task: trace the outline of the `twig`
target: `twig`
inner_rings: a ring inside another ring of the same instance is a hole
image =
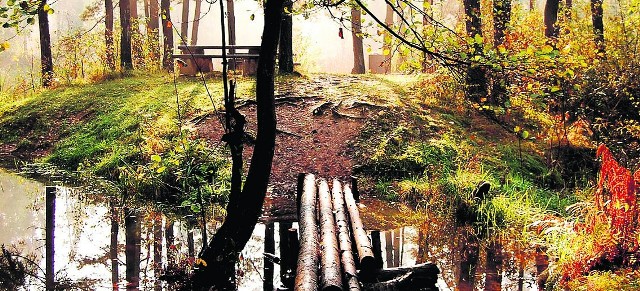
[[[287,135],[294,136],[299,138],[303,138],[304,137],[300,135],[295,133],[280,129],[277,129],[276,127],[276,133],[279,133]]]

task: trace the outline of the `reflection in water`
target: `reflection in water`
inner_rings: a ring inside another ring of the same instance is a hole
[[[72,282],[81,282],[86,289],[115,290],[133,289],[148,290],[173,290],[171,285],[156,278],[172,269],[180,269],[193,264],[194,256],[203,242],[202,225],[186,218],[168,218],[157,210],[129,205],[130,210],[121,209],[118,201],[104,201],[104,197],[82,194],[61,187],[56,203],[55,254],[57,280],[65,277]],[[425,262],[436,262],[442,273],[438,283],[442,290],[536,290],[544,285],[543,281],[536,283],[536,274],[543,279],[549,259],[541,248],[537,253],[509,240],[494,241],[479,240],[470,227],[456,226],[452,221],[444,219],[431,219],[420,225],[370,232],[374,248],[378,253],[379,264],[386,267],[409,266]],[[252,237],[241,254],[237,279],[239,290],[272,290],[290,282],[297,251],[286,252],[297,238],[297,222],[279,222],[272,218],[266,218],[271,220],[266,224],[256,224]],[[44,185],[0,171],[0,224],[0,243],[15,246],[25,254],[35,253],[40,268],[45,268],[44,251],[45,224]],[[264,253],[269,253],[280,259],[282,265],[266,263]],[[44,288],[42,281],[31,278],[27,289]],[[208,228],[213,231],[213,221]],[[366,207],[372,210],[379,207]]]

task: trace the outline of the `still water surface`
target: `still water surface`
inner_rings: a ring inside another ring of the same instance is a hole
[[[142,290],[172,290],[171,286],[156,277],[167,270],[183,269],[191,263],[202,245],[201,227],[175,216],[166,216],[148,207],[112,207],[108,198],[98,194],[88,194],[69,188],[59,187],[56,201],[55,224],[55,260],[56,280],[66,280],[79,289],[92,290],[112,290],[114,277],[118,289],[127,290],[127,280],[137,280],[130,274],[139,271],[138,287]],[[457,226],[450,220],[429,218],[416,225],[403,225],[397,222],[397,216],[406,215],[406,209],[374,198],[364,198],[361,210],[366,228],[379,230],[384,267],[408,266],[425,262],[435,262],[440,269],[439,287],[444,290],[538,290],[535,277],[540,267],[535,265],[535,252],[510,240],[479,240],[469,227]],[[38,278],[28,278],[27,290],[44,289],[45,249],[45,185],[0,169],[0,244],[23,255],[33,255]],[[297,228],[297,222],[279,221],[278,217],[263,217],[264,221],[257,225],[249,242],[243,251],[237,273],[239,290],[262,290],[280,286],[280,267],[265,260],[265,250],[280,258],[280,232],[292,227]],[[207,224],[209,239],[220,222],[212,218]],[[125,254],[127,249],[139,252],[139,260],[128,261]],[[124,218],[135,210],[140,224],[133,224]],[[112,266],[111,252],[117,253],[116,271]]]

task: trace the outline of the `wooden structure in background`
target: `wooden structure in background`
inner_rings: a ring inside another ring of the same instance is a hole
[[[221,52],[223,48],[222,46],[199,45],[179,45],[178,48],[182,54],[174,54],[172,58],[183,60],[179,64],[180,74],[185,75],[195,75],[199,72],[205,73],[213,71],[213,63],[212,59],[220,59],[223,57]],[[244,76],[255,75],[257,70],[257,64],[260,50],[260,46],[227,45],[226,48],[228,51],[226,55],[229,63],[235,64],[235,68],[242,71]],[[220,53],[204,53],[211,50],[219,52]]]

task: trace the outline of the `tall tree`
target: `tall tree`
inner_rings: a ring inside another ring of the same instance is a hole
[[[151,51],[152,59],[156,60],[160,59],[159,36],[159,29],[160,25],[159,20],[159,9],[158,0],[149,0],[149,20],[147,24],[147,36]]]
[[[559,0],[547,0],[545,5],[544,14],[545,36],[550,39],[553,44],[555,44],[555,41],[559,35],[559,28],[557,24],[558,16],[559,4]]]
[[[504,43],[505,31],[507,26],[511,19],[511,0],[493,0],[493,9],[494,31],[494,46],[498,46]]]
[[[428,31],[427,30],[430,23],[429,19],[433,19],[433,10],[432,8],[433,4],[433,0],[426,0],[424,1],[423,2],[423,17],[422,21],[423,27],[423,35],[427,35]],[[427,72],[428,62],[428,60],[432,57],[425,52],[427,51],[423,51],[422,54],[422,72],[425,73]]]
[[[351,19],[352,37],[354,60],[354,65],[351,74],[364,74],[365,72],[364,47],[363,49],[363,36],[361,26],[361,12],[360,8],[356,5],[351,5]]]
[[[173,47],[173,24],[171,20],[170,13],[170,0],[161,0],[160,5],[162,16],[163,45],[163,68],[167,70],[173,70],[173,61],[172,57]]]
[[[195,0],[195,5],[194,18],[192,26],[191,42],[190,40],[191,45],[197,45],[198,35],[199,23],[201,16],[201,8],[202,0]]]
[[[292,17],[293,1],[289,0],[285,2],[285,7],[284,12],[282,18],[283,18],[281,26],[279,44],[279,73],[284,74],[289,74],[293,73],[294,69],[293,55],[292,28]]]
[[[48,87],[51,85],[53,77],[53,65],[52,58],[48,16],[50,9],[49,5],[47,4],[46,0],[43,0],[40,4],[38,8],[39,37],[40,39],[41,63],[42,83],[43,87]]]
[[[241,193],[232,193],[227,209],[227,216],[224,222],[211,241],[208,248],[202,252],[201,258],[207,265],[202,264],[193,277],[194,288],[208,290],[210,286],[214,286],[213,290],[226,290],[235,288],[234,266],[238,259],[239,254],[249,239],[261,212],[269,179],[275,144],[276,120],[274,100],[274,81],[275,61],[282,18],[282,13],[285,0],[270,0],[265,3],[265,17],[261,48],[258,65],[256,81],[257,123],[257,135],[254,149],[245,183]]]
[[[113,4],[113,0],[105,0],[105,33],[106,55],[106,60],[107,66],[111,71],[115,70],[115,51],[113,41],[113,29],[114,23]]]
[[[130,16],[132,20],[132,23],[136,23],[138,19],[138,15],[137,0],[130,0],[129,6],[130,8]],[[132,29],[137,30],[138,30],[137,26],[133,26]]]
[[[129,7],[130,1],[128,0],[119,0],[120,12],[121,36],[120,46],[121,56],[120,62],[122,70],[128,70],[133,68],[132,56],[131,49],[131,39],[130,6]]]
[[[180,32],[180,42],[184,45],[188,44],[187,43],[188,35],[189,13],[190,0],[183,0],[182,11],[181,27]]]
[[[482,28],[480,4],[480,0],[465,0],[463,1],[466,19],[465,24],[467,35],[473,39],[474,39],[473,48],[473,55],[481,54],[483,45],[481,41],[477,41],[482,39]],[[474,102],[480,103],[487,94],[486,68],[476,63],[472,63],[467,67],[466,80],[467,89],[466,91],[466,95],[468,99]]]
[[[604,27],[603,18],[603,9],[602,5],[604,0],[592,0],[590,1],[592,16],[592,20],[594,35],[595,46],[599,56],[602,57],[605,52]]]
[[[385,55],[385,62],[384,67],[385,69],[385,73],[390,73],[391,65],[391,48],[392,38],[390,32],[386,31],[383,34],[384,39],[383,40],[383,55]],[[387,2],[386,6],[385,23],[386,27],[392,28],[394,21],[393,16],[394,14],[391,2]]]
[[[504,43],[506,28],[511,18],[511,0],[494,0],[493,3],[494,37],[493,43],[495,48]],[[493,84],[491,92],[491,97],[489,101],[492,104],[504,104],[507,99],[507,81],[504,77],[504,72],[493,72],[491,77],[491,81]]]

